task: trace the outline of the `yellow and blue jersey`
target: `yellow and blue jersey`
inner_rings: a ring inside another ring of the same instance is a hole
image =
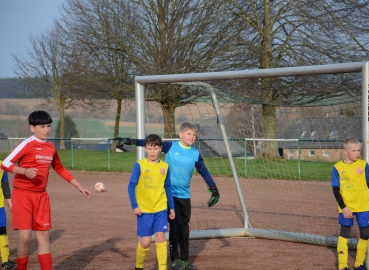
[[[368,192],[369,174],[369,167],[366,161],[360,159],[355,162],[351,164],[344,163],[342,160],[334,164],[332,171],[332,179],[331,183],[332,187],[339,187],[341,195],[346,206],[353,212],[362,212],[369,211],[369,196]],[[338,205],[338,209],[341,214],[342,210]]]
[[[132,209],[139,207],[143,213],[156,213],[168,209],[168,203],[171,210],[174,209],[174,204],[172,195],[169,168],[168,163],[160,160],[158,163],[149,163],[146,158],[145,158],[136,162],[133,168],[128,187],[128,191],[131,203]]]

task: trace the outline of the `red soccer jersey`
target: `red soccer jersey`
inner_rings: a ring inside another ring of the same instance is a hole
[[[55,147],[50,141],[44,140],[46,141],[40,140],[33,136],[31,136],[18,145],[2,163],[1,168],[11,173],[17,161],[19,166],[25,168],[37,168],[37,174],[34,179],[30,179],[21,174],[16,174],[14,178],[13,185],[14,187],[34,191],[45,191],[48,181],[50,165],[53,166],[54,170],[64,179],[69,182],[74,179],[73,175],[63,166],[61,162]]]

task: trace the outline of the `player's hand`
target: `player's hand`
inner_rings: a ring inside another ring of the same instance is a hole
[[[12,200],[10,199],[5,199],[5,200],[7,203],[9,210],[12,211]]]
[[[86,197],[87,195],[88,199],[91,199],[92,195],[90,191],[86,189],[84,189],[81,191]]]
[[[124,144],[129,145],[131,145],[132,142],[130,138],[126,137],[116,137],[114,138],[118,140],[118,146],[123,146]]]
[[[219,201],[220,197],[220,195],[216,186],[211,186],[213,187],[209,187],[208,191],[212,193],[212,194],[207,204],[208,204],[208,207],[212,207],[213,206]]]
[[[141,216],[142,212],[138,206],[137,208],[133,209],[134,214],[138,216]]]
[[[117,143],[121,146],[125,145],[123,144],[127,145],[131,145],[135,146],[136,144],[136,139],[132,139],[127,137],[122,137],[124,138],[119,138],[119,143]]]
[[[352,211],[347,207],[346,207],[342,209],[342,213],[345,218],[352,219],[354,218]]]
[[[30,179],[34,179],[37,175],[37,170],[39,169],[35,168],[26,168],[25,171],[24,175],[28,178]]]
[[[174,219],[175,217],[175,210],[171,209],[170,210],[169,217],[170,219]]]

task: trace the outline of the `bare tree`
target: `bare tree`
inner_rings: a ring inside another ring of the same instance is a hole
[[[223,7],[216,1],[197,0],[193,1],[176,1],[138,0],[134,1],[108,0],[97,1],[87,0],[70,0],[64,7],[64,17],[63,22],[78,41],[92,56],[94,66],[93,78],[103,82],[105,91],[100,91],[108,97],[116,99],[118,103],[116,122],[116,132],[119,125],[120,114],[120,104],[122,99],[133,98],[133,74],[140,75],[198,72],[212,70],[217,70],[220,52],[226,49],[225,36],[221,29],[227,29],[228,23],[221,15]],[[147,101],[156,101],[161,104],[164,116],[166,138],[175,136],[174,110],[178,107],[192,102],[191,94],[180,86],[161,85],[159,86],[148,86],[151,90],[147,96]]]
[[[28,86],[25,90],[29,96],[43,98],[47,104],[57,109],[59,113],[60,125],[60,137],[64,139],[64,111],[72,106],[78,98],[78,89],[76,85],[77,72],[76,63],[78,63],[79,51],[76,47],[71,47],[67,46],[67,38],[60,29],[55,25],[52,29],[47,31],[39,36],[30,36],[31,47],[28,51],[28,57],[13,56],[16,62],[16,75],[21,76]],[[60,140],[60,149],[64,149],[64,140]]]
[[[133,66],[122,46],[129,37],[126,27],[120,18],[126,16],[127,10],[123,9],[109,1],[90,1],[72,0],[63,6],[63,20],[66,30],[73,37],[75,44],[83,48],[86,54],[85,65],[86,67],[83,79],[85,85],[89,85],[87,92],[87,96],[109,100],[114,99],[117,103],[117,107],[113,137],[119,136],[119,126],[123,102],[128,99],[132,99],[134,95],[133,78]],[[112,149],[116,149],[116,140],[112,145]]]
[[[233,69],[247,69],[254,68],[265,69],[270,68],[324,64],[340,61],[362,61],[367,52],[368,47],[363,39],[359,40],[352,34],[349,27],[353,22],[347,12],[360,13],[360,5],[355,1],[295,0],[281,1],[265,0],[261,1],[251,0],[227,0],[228,16],[233,17],[235,32],[240,33],[234,36],[231,48],[232,53],[224,66],[229,66]],[[240,91],[244,97],[259,101],[262,105],[262,110],[265,138],[276,138],[276,111],[278,107],[284,105],[297,106],[314,102],[325,98],[356,94],[361,90],[356,76],[344,74],[340,76],[318,76],[312,77],[268,79],[264,78],[257,82],[250,82]],[[265,146],[265,151],[272,158],[278,155],[277,142],[268,142]],[[359,25],[364,26],[362,21]]]

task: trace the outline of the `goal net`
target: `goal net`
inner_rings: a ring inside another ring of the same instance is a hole
[[[351,63],[323,66],[273,69],[269,70],[150,76],[136,76],[136,95],[137,137],[142,138],[151,133],[157,133],[167,140],[176,140],[179,126],[185,121],[197,125],[198,132],[195,147],[200,150],[206,164],[220,191],[221,199],[214,207],[208,208],[206,202],[211,194],[206,192],[206,184],[195,170],[191,186],[192,214],[190,225],[192,239],[237,236],[249,236],[335,246],[340,229],[337,220],[337,206],[330,184],[332,165],[342,159],[343,139],[351,137],[357,138],[363,142],[363,159],[367,159],[367,93],[367,63]],[[358,231],[353,229],[349,243],[351,248],[355,248]],[[143,150],[137,147],[138,159],[143,157]]]

